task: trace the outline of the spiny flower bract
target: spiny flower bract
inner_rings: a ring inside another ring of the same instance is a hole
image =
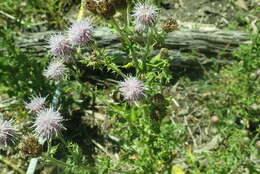
[[[41,110],[39,109],[43,109],[45,102],[47,97],[34,96],[30,102],[29,103],[25,103],[26,106],[24,107],[29,110],[31,111],[29,112],[35,112]]]
[[[123,95],[125,100],[132,102],[136,101],[144,95],[144,85],[142,81],[137,79],[136,77],[128,77],[122,82],[120,82],[119,87],[120,85],[119,90],[122,94]]]
[[[140,34],[144,32],[145,31],[147,27],[144,25],[140,23],[137,23],[135,26],[135,31]]]
[[[62,124],[62,123],[64,120],[60,113],[52,108],[47,108],[37,112],[37,116],[34,124],[35,130],[36,135],[44,138],[49,139],[53,136],[57,136],[62,129],[66,129],[65,128]]]
[[[68,31],[68,36],[69,40],[72,45],[81,45],[86,44],[92,40],[93,36],[93,27],[90,22],[89,19],[84,19],[86,20],[77,21],[72,24]]]
[[[135,22],[144,25],[153,25],[155,22],[158,15],[158,10],[154,5],[146,3],[142,3],[140,2],[136,4],[133,11],[133,17],[135,18]]]
[[[7,121],[7,120],[0,119],[0,145],[8,146],[7,145],[8,141],[12,140],[10,141],[12,141],[13,136],[14,136],[16,131],[15,126],[14,128],[11,124],[12,122],[11,120]]]
[[[63,63],[63,61],[61,60],[53,60],[55,61],[51,62],[47,68],[47,69],[44,70],[43,74],[46,78],[55,80],[59,80],[63,78],[67,70],[67,69]]]
[[[52,54],[57,57],[69,57],[72,51],[72,49],[67,38],[64,36],[60,34],[55,34],[51,36],[49,40],[49,47]]]

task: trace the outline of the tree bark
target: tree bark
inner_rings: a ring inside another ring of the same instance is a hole
[[[216,56],[223,53],[229,54],[235,50],[239,45],[246,44],[250,43],[249,36],[247,33],[239,31],[227,31],[221,30],[207,31],[185,30],[180,30],[174,32],[168,33],[165,38],[165,43],[163,47],[169,49],[169,56],[173,56],[175,58],[173,63],[177,66],[182,66],[182,64],[188,64],[195,61],[191,60],[199,60],[202,64],[211,62],[207,57]],[[48,53],[48,41],[49,36],[57,32],[51,31],[50,32],[28,33],[24,33],[15,43],[17,47],[24,51],[38,54],[40,57]],[[126,57],[125,53],[121,51],[122,44],[120,36],[109,29],[110,28],[99,28],[95,30],[94,38],[97,42],[98,46],[106,49],[109,55],[113,56],[117,56]],[[194,56],[190,59],[185,59],[182,57],[187,57],[187,53],[189,53],[192,51],[196,51],[200,56]],[[158,54],[160,48],[155,48],[152,54]],[[228,58],[227,60],[217,60],[220,62],[227,63]]]

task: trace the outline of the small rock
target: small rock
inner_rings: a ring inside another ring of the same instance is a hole
[[[214,123],[218,123],[219,121],[219,117],[217,116],[212,116],[211,118],[211,122]]]
[[[260,140],[256,141],[256,144],[255,145],[257,149],[260,149]]]

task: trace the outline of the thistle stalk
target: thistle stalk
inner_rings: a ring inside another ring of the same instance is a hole
[[[80,9],[78,13],[77,21],[79,21],[83,18],[85,9],[86,0],[81,0],[81,4]]]
[[[56,88],[55,93],[52,101],[52,105],[54,108],[57,107],[57,106],[59,102],[59,98],[61,94],[61,93],[60,89],[61,91],[62,86],[61,82],[57,81],[59,82],[55,82],[55,83],[57,87],[57,90]],[[36,158],[32,158],[30,161],[29,165],[27,169],[26,174],[34,174],[38,163],[39,158],[38,157]],[[40,137],[38,140],[39,144],[43,145],[47,140],[48,139],[44,138]],[[50,147],[49,144],[48,142],[48,144],[48,152]]]
[[[119,33],[120,35],[127,44],[131,44],[131,42],[126,34],[122,31],[120,27],[117,23],[114,17],[111,18],[111,23]]]
[[[24,171],[19,168],[15,166],[16,165],[11,162],[5,159],[1,156],[0,157],[0,162],[3,163],[12,168],[12,169],[20,174],[26,174]]]

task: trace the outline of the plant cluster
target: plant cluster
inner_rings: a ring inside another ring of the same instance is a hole
[[[5,69],[0,72],[10,69],[1,79],[6,79],[10,74],[14,74],[18,81],[6,80],[4,85],[12,87],[8,91],[11,96],[24,97],[25,101],[19,111],[19,119],[12,120],[0,119],[0,145],[4,146],[0,151],[6,154],[13,153],[14,146],[20,141],[18,149],[23,155],[22,159],[30,159],[28,166],[20,167],[30,173],[44,172],[49,173],[82,174],[103,173],[124,173],[141,174],[145,173],[160,174],[208,173],[258,173],[259,169],[257,157],[259,153],[259,96],[259,67],[260,45],[259,35],[255,36],[252,43],[241,47],[233,55],[237,60],[236,64],[222,68],[219,73],[209,72],[210,76],[192,83],[188,78],[181,78],[173,87],[170,67],[171,57],[163,46],[165,34],[178,29],[178,24],[173,18],[169,18],[162,25],[158,24],[160,9],[150,1],[126,0],[82,0],[81,7],[78,18],[65,30],[48,35],[48,53],[44,53],[43,59],[37,60],[29,58],[24,61],[26,54],[15,48],[13,37],[7,37],[6,30],[0,31],[4,39],[10,46],[7,51],[10,60],[10,65],[3,61],[1,63]],[[97,41],[97,33],[101,27],[97,21],[103,21],[111,30],[120,36],[121,43],[119,47],[119,55],[115,54],[111,55],[111,51],[101,47]],[[55,16],[55,10],[65,8],[68,1],[64,2],[51,1],[53,6],[50,10],[50,22],[57,28],[65,28],[62,24],[56,21],[62,20],[62,15]],[[19,173],[26,173],[1,156],[0,160]],[[84,10],[90,11],[95,16],[84,18]],[[16,74],[13,65],[24,70]],[[108,73],[113,79],[105,79]],[[38,0],[45,8],[43,0]],[[160,0],[155,2],[160,5]],[[27,79],[30,73],[31,79]],[[23,126],[19,124],[24,121]]]
[[[51,143],[56,135],[65,145],[67,144],[60,135],[60,131],[68,129],[64,126],[64,122],[69,122],[70,120],[63,117],[59,110],[64,107],[62,104],[62,94],[70,80],[74,80],[78,83],[83,83],[80,79],[80,72],[81,67],[77,67],[78,65],[91,66],[95,69],[106,69],[112,71],[123,80],[117,83],[116,91],[123,97],[124,102],[119,105],[123,104],[126,110],[134,111],[138,113],[140,105],[148,102],[150,97],[155,97],[153,105],[156,105],[156,95],[162,100],[161,108],[156,107],[159,112],[163,112],[165,99],[161,94],[154,94],[148,89],[156,85],[159,91],[163,90],[160,85],[168,83],[171,77],[169,70],[169,59],[165,59],[159,52],[157,55],[153,53],[153,47],[159,43],[163,36],[163,31],[157,29],[156,24],[159,13],[159,9],[154,5],[148,2],[140,2],[135,4],[132,11],[132,3],[128,1],[115,1],[111,2],[105,1],[100,1],[93,7],[88,4],[97,1],[86,1],[86,7],[93,13],[101,16],[106,22],[110,23],[115,31],[119,33],[122,39],[122,46],[126,56],[127,60],[125,64],[121,65],[114,61],[113,57],[107,55],[106,50],[99,48],[95,40],[95,27],[93,25],[93,19],[89,18],[81,19],[72,23],[66,32],[59,33],[51,35],[48,42],[51,58],[49,65],[43,70],[42,75],[54,85],[55,92],[53,96],[48,96],[44,97],[38,96],[33,96],[31,100],[25,104],[25,108],[30,112],[27,112],[35,117],[32,126],[34,134],[38,139],[39,143],[43,145],[46,141],[48,145],[47,155],[47,159],[51,161],[57,161],[51,154],[52,148]],[[8,141],[11,141],[15,135],[15,128],[11,126],[11,121],[2,120],[1,136],[1,140],[6,146]],[[83,57],[86,47],[90,58],[94,53],[96,62],[93,65],[93,60]],[[117,11],[126,17],[122,19],[113,17]],[[140,43],[130,36],[136,35],[144,40]],[[121,69],[131,69],[131,73],[125,74]],[[48,107],[47,98],[51,101]],[[161,120],[157,114],[157,121]],[[131,118],[132,121],[138,118]],[[147,106],[149,108],[156,106]],[[69,171],[74,169],[68,168]],[[90,88],[94,92],[94,88]]]

